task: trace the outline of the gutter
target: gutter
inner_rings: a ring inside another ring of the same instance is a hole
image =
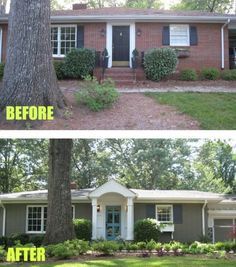
[[[202,234],[204,237],[206,233],[205,228],[205,208],[208,202],[207,201],[206,199],[202,208]]]
[[[2,236],[4,237],[5,236],[5,232],[6,218],[6,209],[2,202],[1,201],[0,199],[0,205],[3,209],[3,215],[2,230]]]
[[[225,55],[224,51],[225,53],[224,49],[225,51],[224,36],[224,30],[226,26],[228,26],[231,20],[228,18],[227,22],[221,27],[221,69],[224,70],[225,68]]]

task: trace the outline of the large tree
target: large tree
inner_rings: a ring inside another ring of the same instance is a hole
[[[163,4],[161,0],[126,0],[126,7],[137,8],[156,8],[158,9],[163,8]]]
[[[173,9],[180,10],[195,10],[211,12],[230,13],[228,12],[232,9],[234,2],[234,0],[181,0],[181,2],[177,4],[172,6]]]
[[[65,106],[65,100],[58,86],[56,77],[51,58],[50,29],[50,0],[12,0],[9,17],[8,44],[7,54],[3,82],[3,87],[0,91],[0,110],[8,106],[54,106],[55,111]]]
[[[49,166],[48,189],[48,207],[47,218],[46,233],[44,241],[45,244],[50,244],[63,242],[75,238],[75,234],[72,219],[71,189],[70,188],[70,176],[71,154],[73,143],[72,139],[51,139],[49,146]]]

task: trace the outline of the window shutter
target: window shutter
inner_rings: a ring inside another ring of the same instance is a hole
[[[173,205],[173,218],[174,224],[182,224],[183,222],[182,206],[182,204],[177,204]]]
[[[162,45],[170,45],[170,28],[169,26],[165,26],[163,27],[162,38]]]
[[[155,219],[156,218],[155,213],[155,204],[147,204],[146,207],[146,218],[150,218]]]
[[[197,27],[195,26],[190,26],[190,44],[191,46],[195,46],[198,45],[198,38]]]
[[[83,48],[84,46],[84,26],[80,25],[78,25],[77,28],[77,48]]]

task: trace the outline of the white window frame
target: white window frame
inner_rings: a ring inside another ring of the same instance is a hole
[[[185,47],[190,46],[190,26],[187,24],[171,24],[170,27],[170,46],[179,47]],[[188,43],[184,44],[173,43],[171,39],[172,34],[171,33],[171,28],[174,27],[178,27],[176,26],[186,27],[187,31],[187,42]]]
[[[1,27],[0,28],[0,64],[2,61],[2,49],[3,35],[3,31]]]
[[[156,220],[160,223],[162,224],[163,222],[163,224],[168,223],[166,224],[170,223],[173,224],[173,205],[156,205]],[[171,220],[169,221],[159,221],[158,218],[158,208],[168,208],[170,207],[171,209]]]
[[[52,56],[58,58],[63,58],[67,55],[63,55],[60,53],[61,49],[61,28],[64,27],[74,27],[75,29],[75,49],[77,46],[77,25],[73,24],[69,25],[65,24],[60,25],[56,24],[55,25],[51,25],[51,26],[50,30],[52,28],[56,28],[58,29],[57,44],[57,48],[58,52],[57,54],[53,54]],[[50,33],[51,35],[51,30]]]
[[[41,234],[45,233],[44,228],[44,208],[49,206],[45,205],[27,205],[26,208],[26,230],[25,232],[29,234]],[[40,208],[41,208],[41,230],[39,231],[28,231],[28,220],[29,208],[35,208],[33,207]],[[75,219],[75,205],[72,205],[72,216],[73,218],[71,219]]]

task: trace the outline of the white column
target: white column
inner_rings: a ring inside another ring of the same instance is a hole
[[[129,197],[131,198],[128,198],[127,203],[127,234],[126,239],[129,240],[133,240],[134,238],[134,211],[133,198]]]
[[[112,25],[111,23],[107,23],[106,28],[106,46],[108,53],[109,57],[108,62],[108,68],[111,68],[112,66]]]
[[[130,63],[130,68],[132,68],[132,53],[133,51],[136,47],[136,34],[135,23],[131,23],[130,26],[130,61],[129,59]]]
[[[92,239],[95,240],[97,239],[97,198],[93,198],[92,201]]]

